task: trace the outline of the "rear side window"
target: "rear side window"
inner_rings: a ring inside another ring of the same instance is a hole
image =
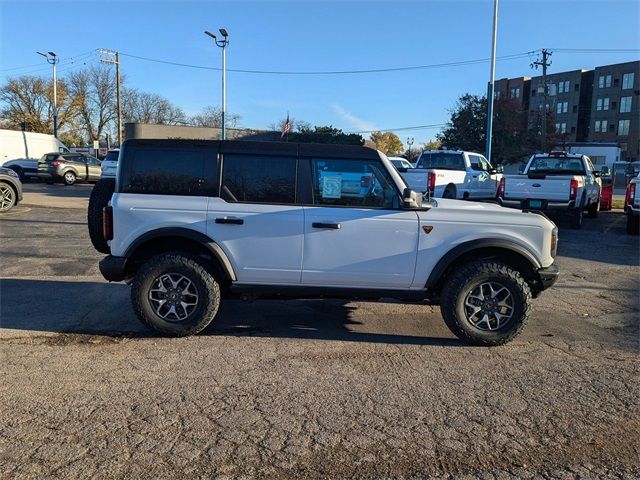
[[[129,167],[120,180],[120,192],[127,193],[199,196],[206,195],[214,189],[213,180],[205,178],[206,151],[202,149],[170,149],[148,148],[137,148],[132,152],[126,152],[133,157],[128,159]],[[214,156],[210,161],[216,161]]]
[[[295,202],[297,160],[292,157],[280,157],[224,154],[223,161],[222,183],[220,197],[229,202],[263,203],[278,204],[291,204]]]
[[[430,169],[461,170],[465,170],[463,154],[445,153],[423,153],[418,161],[417,168]]]

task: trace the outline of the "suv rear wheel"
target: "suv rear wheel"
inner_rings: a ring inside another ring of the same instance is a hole
[[[72,171],[68,171],[64,173],[63,178],[64,184],[69,186],[75,184],[76,182],[76,176],[74,172]]]
[[[450,276],[443,287],[441,299],[441,313],[446,324],[455,335],[467,343],[474,345],[491,346],[499,345],[509,342],[521,332],[527,322],[531,309],[531,290],[521,274],[509,266],[499,262],[487,260],[465,265]]]
[[[183,336],[195,334],[207,327],[216,316],[220,302],[220,287],[213,275],[195,258],[182,252],[170,252],[151,257],[138,271],[134,280],[131,295],[134,310],[143,324],[164,335]]]

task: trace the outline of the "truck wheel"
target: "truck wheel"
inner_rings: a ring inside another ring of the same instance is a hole
[[[17,199],[16,192],[10,184],[5,182],[0,182],[0,212],[4,212],[8,211],[14,207],[16,203]]]
[[[584,210],[582,207],[578,207],[572,211],[570,223],[571,223],[571,228],[575,229],[579,229],[582,227],[584,215]]]
[[[185,336],[198,333],[208,326],[217,314],[220,301],[220,287],[213,275],[195,258],[180,252],[169,252],[152,257],[137,272],[134,279],[131,296],[134,311],[143,324],[161,334],[173,336]]]
[[[631,213],[630,208],[627,212],[627,217],[626,230],[627,234],[634,235],[639,235],[640,231],[640,216],[636,216]]]
[[[441,313],[448,328],[458,337],[465,342],[472,345],[493,346],[505,344],[517,336],[525,326],[531,311],[532,294],[529,286],[520,273],[509,266],[495,261],[486,260],[464,265],[448,277],[442,291],[441,302]]]
[[[76,176],[74,172],[72,171],[68,171],[64,173],[63,178],[64,184],[68,186],[72,185],[76,183]]]
[[[445,189],[443,194],[443,198],[453,199],[457,199],[457,194],[456,187],[452,185],[448,185]]]
[[[598,197],[597,201],[589,205],[587,209],[589,218],[597,218],[600,210],[600,200]]]
[[[93,245],[96,250],[101,253],[109,254],[110,250],[109,246],[103,235],[103,209],[109,202],[115,189],[115,179],[108,178],[99,180],[92,189],[89,201],[87,213],[87,222],[90,238]]]

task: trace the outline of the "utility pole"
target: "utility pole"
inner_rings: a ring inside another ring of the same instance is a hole
[[[495,65],[496,51],[497,33],[498,11],[498,0],[494,0],[493,26],[492,45],[490,72],[490,78],[487,97],[487,120],[486,143],[486,159],[491,162],[492,130],[493,120],[494,87],[495,79]]]
[[[116,68],[116,78],[117,112],[118,136],[118,144],[121,148],[122,140],[122,115],[121,104],[120,81],[120,67],[119,52],[115,52],[110,50],[102,49],[100,51],[103,55],[108,55],[113,58],[102,58],[99,60],[103,63],[111,64],[115,64]]]
[[[60,62],[55,52],[50,52],[44,53],[37,51],[38,54],[45,57],[48,63],[52,65],[53,69],[53,135],[57,138],[58,115],[57,112],[57,85],[56,68],[56,64]]]
[[[226,48],[229,44],[228,33],[225,28],[220,28],[219,31],[223,38],[222,40],[218,40],[215,34],[208,31],[203,32],[213,39],[216,45],[222,49],[222,100],[221,123],[221,139],[226,140],[226,128],[225,124],[226,106]]]
[[[536,69],[540,66],[542,67],[543,98],[542,111],[542,141],[543,151],[547,151],[547,109],[548,87],[546,78],[547,72],[547,68],[552,64],[548,60],[552,53],[546,49],[542,49],[542,60],[539,59],[531,64],[531,68]]]

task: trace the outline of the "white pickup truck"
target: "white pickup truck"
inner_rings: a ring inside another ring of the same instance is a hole
[[[632,179],[628,185],[626,191],[624,208],[627,213],[627,220],[626,229],[628,234],[637,235],[640,233],[640,193],[637,188],[640,183],[640,174],[638,176]]]
[[[416,169],[399,169],[401,176],[412,190],[428,194],[432,197],[475,200],[486,199],[495,199],[502,171],[501,167],[495,168],[480,154],[471,152],[448,150],[431,150],[422,152],[416,164]]]
[[[536,211],[567,211],[571,216],[571,227],[576,228],[582,227],[584,210],[588,211],[589,217],[596,218],[599,212],[601,188],[600,172],[595,170],[588,156],[559,152],[552,152],[548,154],[536,154],[531,157],[520,175],[506,175],[501,179],[498,190],[498,201],[503,206]]]

